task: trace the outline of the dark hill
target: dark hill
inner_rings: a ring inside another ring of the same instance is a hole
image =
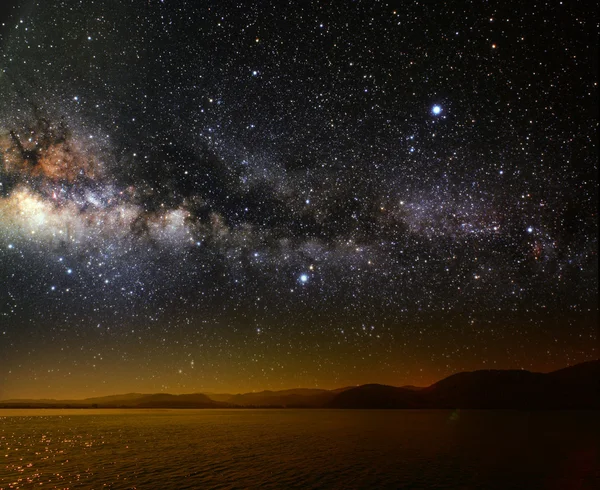
[[[298,388],[292,389],[275,391],[267,390],[259,392],[252,392],[241,394],[232,395],[220,394],[206,394],[210,399],[244,407],[285,407],[308,408],[325,407],[337,394],[351,388],[341,388],[333,390]]]
[[[420,392],[430,406],[438,408],[519,408],[531,405],[534,401],[533,392],[545,391],[547,382],[544,374],[515,370],[504,371],[496,370],[484,370],[472,372],[458,373],[442,380]]]
[[[267,391],[234,395],[227,402],[239,406],[258,406],[267,407],[267,406],[308,408],[315,407],[321,407],[327,404],[335,397],[336,393],[327,390],[309,389],[294,389],[296,390]]]
[[[164,394],[156,394],[152,395],[146,395],[136,401],[134,406],[141,408],[217,408],[227,406],[226,404],[216,402],[212,400],[205,395],[201,394],[178,395]]]
[[[376,408],[418,408],[422,403],[419,391],[403,388],[377,384],[368,384],[347,390],[337,395],[331,402],[329,406],[333,408],[359,408],[363,409]]]
[[[23,408],[224,408],[231,405],[214,401],[201,394],[174,395],[168,394],[141,394],[134,393],[130,394],[106,396],[107,397],[97,397],[78,400],[56,400],[52,399],[36,400],[23,399],[19,400],[8,400],[0,402],[0,406],[6,407]]]
[[[328,406],[338,408],[462,408],[485,409],[499,408],[522,409],[600,409],[600,361],[591,361],[547,374],[537,373],[521,370],[486,370],[459,373],[448,377],[426,388],[418,390],[381,385],[366,385],[351,389],[336,396]]]

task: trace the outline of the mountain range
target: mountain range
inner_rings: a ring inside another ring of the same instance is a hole
[[[163,393],[153,394],[134,393],[76,400],[32,399],[17,399],[0,401],[0,408],[235,408],[327,408],[364,409],[393,408],[397,409],[446,408],[479,409],[600,409],[600,360],[583,363],[545,374],[521,370],[483,370],[457,373],[427,387],[422,388],[411,386],[398,387],[376,384],[370,384],[333,390],[313,389],[294,389],[278,391],[265,391],[240,394],[225,394],[203,393],[176,395]]]

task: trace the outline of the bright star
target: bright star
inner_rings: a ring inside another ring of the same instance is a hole
[[[432,112],[434,115],[438,115],[442,112],[442,108],[438,105],[434,105],[432,108]]]
[[[300,277],[300,280],[302,283],[306,283],[308,280],[308,275],[304,274],[303,273]]]

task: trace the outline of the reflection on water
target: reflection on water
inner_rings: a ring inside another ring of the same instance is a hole
[[[299,410],[1,410],[0,415],[0,488],[135,488],[139,489],[220,488],[337,488],[536,489],[584,489],[597,487],[600,482],[599,418],[597,412],[449,411],[441,410],[387,411]]]

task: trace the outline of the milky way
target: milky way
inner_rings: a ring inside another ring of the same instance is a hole
[[[457,370],[489,366],[546,369],[597,357],[595,322],[597,318],[597,88],[595,30],[583,3],[424,6],[416,3],[399,7],[377,2],[291,4],[159,1],[86,5],[65,0],[52,7],[38,2],[14,7],[3,22],[0,85],[0,251],[0,398],[19,395],[93,393],[148,389],[177,391],[278,388],[302,385],[335,387],[360,382],[425,383]]]

